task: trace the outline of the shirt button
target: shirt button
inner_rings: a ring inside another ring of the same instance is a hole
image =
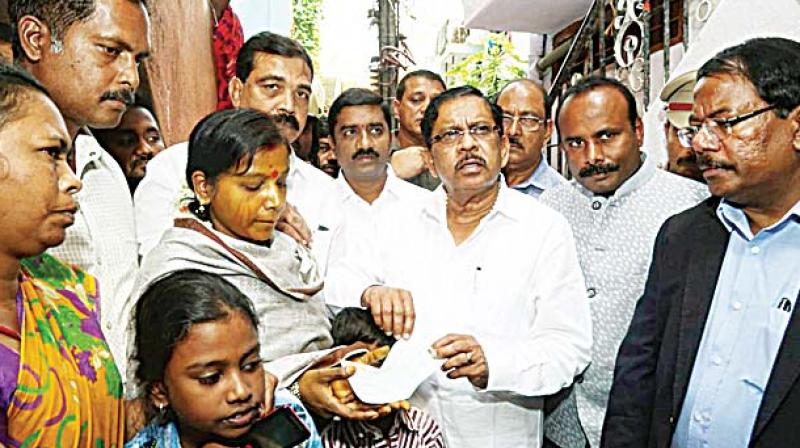
[[[712,359],[712,363],[717,366],[721,365],[722,363],[722,359],[718,356],[714,356]]]
[[[111,330],[112,329],[112,325],[111,322],[107,322],[106,325],[107,330]]]
[[[732,304],[732,306],[733,310],[737,311],[741,309],[742,308],[742,304],[739,302],[737,301]]]
[[[598,210],[600,209],[602,205],[600,201],[594,201],[592,204],[592,209],[594,210]]]
[[[760,253],[760,248],[757,246],[755,246],[751,248],[751,253],[754,255],[756,255]]]
[[[587,289],[587,294],[589,298],[593,298],[597,295],[597,291],[595,288],[591,288],[591,287]]]
[[[702,421],[703,417],[701,413],[698,411],[693,414],[694,421],[698,422]]]

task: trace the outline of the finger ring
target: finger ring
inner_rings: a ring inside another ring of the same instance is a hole
[[[467,360],[466,358],[466,363],[471,363],[472,357],[472,352],[466,352]]]

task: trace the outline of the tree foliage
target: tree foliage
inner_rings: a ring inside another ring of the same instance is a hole
[[[526,77],[526,62],[515,53],[512,42],[506,35],[498,33],[492,33],[484,39],[480,50],[468,56],[449,70],[446,75],[452,78],[456,84],[467,84],[478,88],[487,95],[495,95],[507,82],[517,79]]]
[[[320,44],[320,34],[319,27],[322,16],[322,0],[292,0],[292,13],[293,17],[291,31],[291,37],[299,42],[307,50],[315,64],[319,56]]]

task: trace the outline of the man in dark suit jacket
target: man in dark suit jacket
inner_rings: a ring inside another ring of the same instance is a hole
[[[721,52],[699,70],[690,127],[680,131],[682,139],[693,147],[713,198],[666,221],[658,234],[647,284],[619,353],[604,428],[602,447],[765,447],[800,446],[800,312],[796,311],[800,285],[800,70],[800,43],[780,38],[754,39]]]

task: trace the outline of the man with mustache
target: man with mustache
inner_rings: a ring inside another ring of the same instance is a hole
[[[441,76],[428,70],[416,70],[406,74],[400,81],[396,90],[396,97],[393,101],[393,110],[398,119],[398,129],[392,144],[392,156],[391,163],[398,176],[414,184],[429,190],[435,189],[441,182],[431,174],[425,163],[426,144],[422,136],[421,125],[424,113],[431,100],[447,88]]]
[[[666,104],[666,120],[664,124],[664,131],[667,147],[668,160],[665,169],[671,172],[700,182],[704,182],[703,176],[698,167],[696,157],[691,145],[685,146],[678,136],[678,132],[689,125],[688,121],[692,106],[692,93],[695,83],[696,71],[690,71],[674,79],[663,88],[660,97]]]
[[[370,229],[348,220],[343,229],[343,237],[334,241],[334,249],[341,243],[347,252],[343,258],[330,268],[328,283],[347,285],[348,293],[339,295],[340,303],[356,306],[399,294],[413,298],[413,308],[405,311],[417,315],[410,342],[426,347],[441,361],[441,370],[428,378],[417,390],[412,401],[430,413],[440,423],[449,447],[536,447],[542,444],[542,397],[568,386],[589,362],[591,327],[583,280],[568,223],[558,213],[501,182],[500,170],[508,158],[508,140],[503,134],[502,112],[475,88],[466,86],[446,91],[432,100],[425,113],[422,130],[429,149],[428,166],[442,181],[442,186],[415,204],[395,207],[375,222],[376,238],[362,238]],[[377,322],[396,317],[371,310]]]
[[[101,146],[111,154],[123,170],[132,195],[145,173],[147,165],[152,158],[164,149],[164,145],[159,126],[154,115],[147,107],[140,105],[134,105],[129,107],[123,116],[119,125],[113,129],[97,129],[93,132]]]
[[[237,59],[236,76],[229,83],[230,96],[235,107],[256,109],[270,115],[278,124],[288,141],[293,142],[298,138],[306,123],[313,76],[313,64],[305,49],[294,40],[269,32],[262,32],[250,38],[243,46]],[[188,154],[188,142],[181,142],[165,150],[149,163],[147,172],[134,194],[139,252],[143,256],[152,249],[166,230],[172,227],[174,218],[187,211],[183,200],[193,194],[186,183],[185,172]],[[287,205],[281,230],[310,245],[324,274],[330,236],[339,218],[335,198],[338,194],[333,179],[300,158],[292,151],[288,181],[287,201],[297,209]]]
[[[390,113],[381,96],[366,89],[354,88],[345,91],[335,100],[330,109],[328,120],[332,143],[343,174],[337,179],[340,195],[342,214],[346,220],[358,222],[366,227],[377,225],[380,216],[390,209],[405,205],[411,206],[424,200],[429,191],[397,178],[389,164],[389,149],[391,141],[390,122]],[[391,300],[372,302],[373,296],[367,296],[361,305],[369,308],[377,314],[392,312],[394,304]],[[394,329],[388,331],[401,336],[409,334],[413,320],[404,320],[394,326],[382,321],[377,325]],[[350,301],[339,303],[334,298],[347,294],[334,290],[341,285],[329,281],[327,286],[332,289],[330,305],[349,307]],[[400,295],[394,298],[394,302],[411,308],[410,297]],[[333,250],[330,257],[331,263],[335,263],[343,255]],[[334,241],[333,246],[346,251],[350,249]],[[370,229],[370,234],[360,236],[369,239],[376,229]]]
[[[593,77],[581,80],[562,95],[556,114],[560,145],[574,179],[570,182],[545,191],[539,199],[564,215],[570,223],[576,238],[579,258],[586,281],[586,293],[591,307],[595,341],[592,351],[592,363],[575,386],[578,416],[591,446],[599,446],[601,429],[612,378],[615,355],[631,319],[636,301],[641,296],[652,255],[652,249],[659,227],[669,216],[693,206],[708,196],[705,186],[685,178],[657,169],[653,160],[640,150],[644,130],[632,93],[620,82],[609,78]]]
[[[690,125],[679,136],[692,145],[713,198],[668,220],[660,230],[647,284],[619,352],[604,430],[603,446],[742,447],[800,447],[797,417],[800,412],[800,311],[800,116],[800,43],[782,38],[756,38],[719,52],[698,70]]]
[[[520,79],[507,84],[496,97],[496,103],[503,111],[504,128],[510,143],[509,161],[502,171],[508,186],[537,198],[547,189],[552,188],[566,182],[558,172],[549,166],[542,154],[543,146],[549,141],[552,129],[552,123],[550,119],[550,106],[547,100],[547,94],[540,84],[528,79]]]
[[[101,323],[103,332],[120,369],[124,375],[126,353],[124,315],[123,306],[131,292],[138,267],[132,202],[125,177],[118,164],[95,140],[87,128],[112,128],[118,125],[125,110],[134,101],[134,93],[139,85],[138,64],[149,55],[150,43],[149,33],[150,19],[143,0],[94,0],[84,1],[20,0],[9,2],[9,12],[15,30],[13,46],[16,61],[34,75],[47,89],[64,117],[75,148],[69,162],[83,184],[83,189],[76,195],[80,208],[63,244],[48,252],[96,276],[101,286]]]

